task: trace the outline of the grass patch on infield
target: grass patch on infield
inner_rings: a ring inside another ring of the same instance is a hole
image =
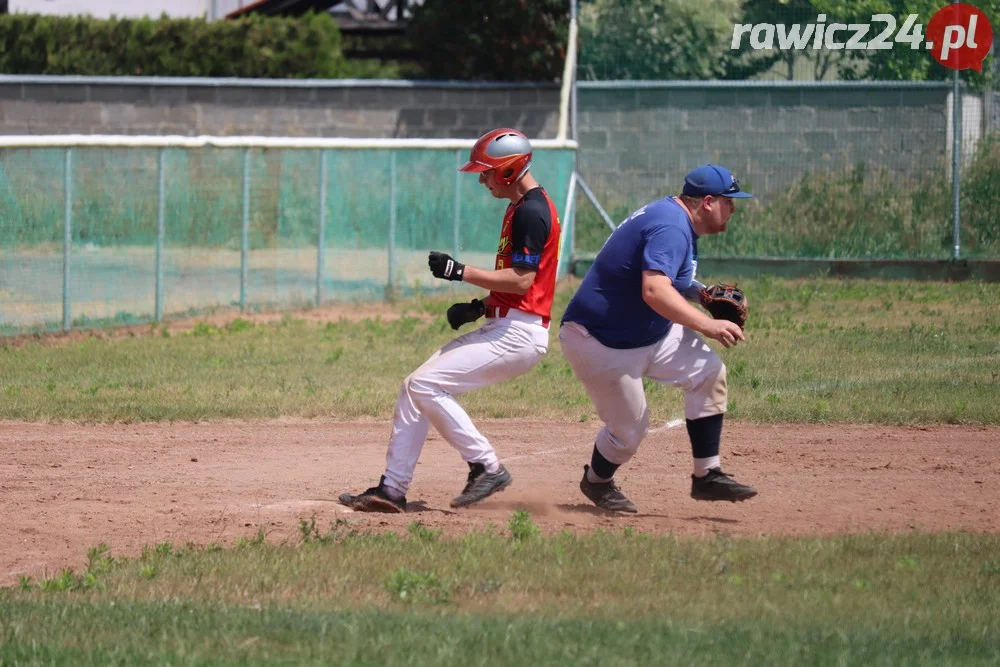
[[[256,324],[239,318],[220,328],[203,322],[184,334],[171,334],[169,325],[150,331],[152,335],[106,340],[95,337],[63,345],[0,343],[0,419],[97,422],[276,418],[281,416],[390,419],[401,380],[455,335],[443,319],[450,300],[425,299],[400,302],[401,318],[317,323],[289,315],[276,324]],[[731,418],[754,422],[848,422],[901,424],[941,423],[1000,424],[1000,407],[992,397],[1000,378],[1000,291],[985,282],[940,283],[822,279],[794,280],[764,278],[740,281],[751,307],[747,344],[720,352],[729,367]],[[550,353],[533,371],[519,378],[460,398],[473,417],[593,421],[597,415],[559,350],[556,326],[552,326]],[[674,419],[683,413],[680,391],[646,382],[652,421]],[[573,284],[560,288],[554,315],[559,318],[572,293]]]
[[[280,661],[350,664],[709,664],[722,660],[754,664],[995,664],[1000,657],[1000,536],[962,533],[845,536],[832,538],[691,538],[618,531],[540,536],[524,513],[515,513],[508,525],[449,539],[415,522],[405,535],[366,533],[341,522],[323,531],[303,521],[303,542],[271,545],[261,535],[241,540],[233,548],[153,546],[133,560],[93,549],[87,569],[0,590],[0,663],[122,664],[151,661],[192,664]]]

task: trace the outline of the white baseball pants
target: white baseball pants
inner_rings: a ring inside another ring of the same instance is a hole
[[[404,381],[398,397],[386,459],[385,484],[405,494],[412,479],[417,462],[431,425],[457,450],[465,461],[491,466],[498,461],[495,450],[474,425],[455,397],[467,392],[514,378],[532,369],[548,351],[548,329],[542,326],[540,317],[511,309],[507,317],[487,320],[481,328],[452,340],[433,355]]]
[[[598,434],[595,445],[600,454],[611,463],[622,465],[631,459],[648,431],[649,413],[643,386],[643,378],[682,388],[685,393],[685,417],[691,420],[727,412],[726,366],[710,347],[694,332],[674,323],[665,337],[653,345],[632,349],[610,349],[591,336],[584,326],[569,321],[561,327],[559,337],[564,355],[583,384],[605,426]]]

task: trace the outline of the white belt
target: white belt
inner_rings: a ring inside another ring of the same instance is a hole
[[[543,326],[543,318],[539,315],[527,312],[514,308],[495,306],[485,307],[485,314],[488,319],[507,319],[524,323]]]

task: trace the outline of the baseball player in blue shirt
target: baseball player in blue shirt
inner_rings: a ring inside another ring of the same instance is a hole
[[[604,425],[596,438],[590,465],[585,465],[580,489],[599,509],[622,512],[638,512],[614,482],[615,471],[633,457],[649,428],[649,413],[643,386],[643,377],[684,389],[686,422],[694,460],[691,495],[695,500],[740,501],[756,496],[757,490],[738,482],[721,470],[719,449],[727,398],[726,366],[698,334],[717,341],[728,348],[746,340],[741,327],[727,320],[714,319],[688,302],[698,302],[702,284],[695,280],[698,237],[724,232],[735,207],[734,199],[750,197],[729,170],[719,165],[703,165],[687,174],[681,195],[653,201],[631,214],[609,237],[565,311],[559,336],[563,353],[587,391]]]

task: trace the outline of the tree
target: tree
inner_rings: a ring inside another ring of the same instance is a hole
[[[838,72],[840,77],[849,80],[942,80],[951,78],[953,72],[937,63],[925,48],[921,39],[917,48],[911,48],[909,43],[895,42],[892,49],[843,51],[846,57],[839,63]],[[868,40],[881,30],[883,24],[871,21],[874,14],[890,14],[897,20],[896,33],[888,38],[899,36],[903,23],[909,15],[916,14],[918,18],[915,25],[920,27],[922,33],[933,14],[947,4],[946,0],[811,0],[817,12],[827,14],[827,24],[835,21],[846,24],[857,23],[872,24],[873,30],[869,31]],[[990,58],[997,57],[994,52],[988,58],[981,73],[966,69],[961,76],[974,87],[980,88],[992,78]],[[1000,17],[1000,0],[988,0],[974,4],[985,12],[995,30],[1000,29],[996,22]]]
[[[746,0],[743,4],[740,22],[744,24],[756,25],[765,23],[770,24],[803,24],[815,22],[816,16],[816,11],[811,0]],[[790,80],[795,79],[796,63],[802,60],[814,60],[813,51],[786,50],[782,51],[775,49],[772,53],[775,60],[783,63],[786,68],[786,77]],[[746,44],[748,40],[744,40],[743,49],[751,48]]]
[[[428,0],[416,7],[408,30],[414,47],[423,56],[422,60],[427,76],[441,79],[555,81],[562,77],[565,60],[569,18],[569,2],[565,0]]]
[[[734,24],[740,16],[740,0],[594,0],[580,5],[580,25],[579,78],[584,79],[693,79],[746,78],[771,67],[777,58],[771,54],[762,56],[745,51],[735,52],[730,50]]]

